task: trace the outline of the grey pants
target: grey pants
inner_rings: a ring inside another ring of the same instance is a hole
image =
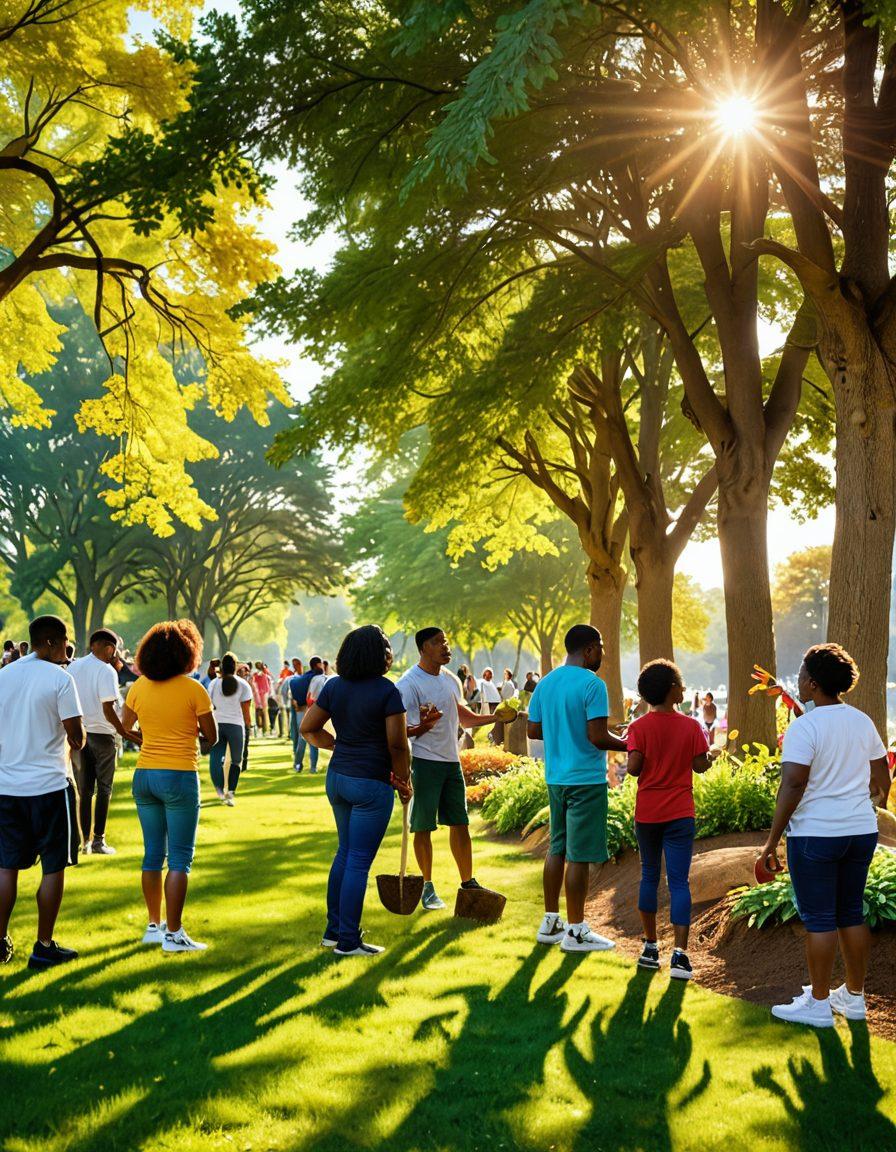
[[[79,821],[83,842],[87,844],[104,836],[111,797],[117,757],[115,736],[98,733],[87,733],[87,742],[84,748],[72,754],[73,767],[79,795]],[[92,812],[94,793],[96,793],[95,811]]]

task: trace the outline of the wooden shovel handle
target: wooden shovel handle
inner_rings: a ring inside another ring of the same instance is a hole
[[[401,853],[400,868],[400,892],[403,886],[403,881],[406,873],[409,839],[408,808],[408,804],[402,804],[402,809],[403,823]]]

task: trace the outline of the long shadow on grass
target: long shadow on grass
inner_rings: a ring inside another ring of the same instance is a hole
[[[669,1117],[674,1090],[682,1084],[691,1059],[693,1046],[689,1026],[680,1017],[686,983],[672,979],[667,985],[655,1007],[647,1009],[647,997],[654,979],[649,973],[635,969],[619,1007],[610,1015],[605,1011],[596,1013],[591,1026],[591,1058],[571,1039],[567,1042],[565,1054],[568,1067],[581,1093],[594,1102],[591,1115],[578,1134],[573,1148],[585,1152],[600,1146],[620,1151],[649,1149],[653,1152],[671,1152]],[[711,1081],[710,1065],[704,1060],[701,1076],[676,1106],[681,1109],[706,1091]]]
[[[896,1148],[896,1126],[877,1109],[885,1094],[872,1067],[869,1033],[865,1022],[850,1024],[850,1052],[836,1029],[818,1029],[815,1033],[821,1056],[821,1070],[805,1058],[790,1057],[787,1063],[793,1090],[775,1078],[772,1067],[764,1066],[753,1073],[754,1083],[781,1100],[787,1119],[787,1131],[775,1133],[779,1139],[786,1139],[788,1148],[816,1152],[831,1148],[847,1148],[852,1152],[877,1152]]]

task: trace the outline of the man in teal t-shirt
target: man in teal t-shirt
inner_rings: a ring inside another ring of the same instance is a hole
[[[546,779],[550,805],[551,837],[543,875],[545,915],[536,937],[540,943],[560,943],[564,951],[594,951],[614,948],[613,942],[591,931],[583,917],[590,864],[605,862],[608,857],[606,838],[607,810],[607,750],[626,751],[626,742],[607,731],[608,697],[605,683],[596,675],[604,653],[599,630],[581,623],[570,629],[565,638],[566,661],[539,681],[529,703],[528,737],[544,742]],[[565,880],[568,925],[559,917],[559,897]]]

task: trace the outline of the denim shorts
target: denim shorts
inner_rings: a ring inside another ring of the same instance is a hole
[[[194,855],[200,807],[199,772],[152,768],[135,770],[132,789],[143,834],[144,844],[143,871],[161,871],[167,858],[169,870],[189,873]]]
[[[854,927],[864,922],[863,897],[869,868],[877,843],[878,833],[828,837],[822,836],[788,836],[786,841],[788,866],[800,916],[808,932],[830,932],[840,928]]]

